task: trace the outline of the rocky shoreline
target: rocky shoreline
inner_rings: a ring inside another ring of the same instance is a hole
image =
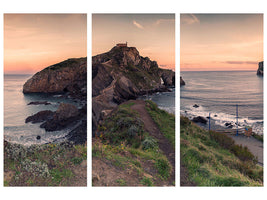
[[[43,93],[52,95],[57,94],[62,95],[62,98],[67,98],[71,97],[74,101],[83,106],[79,109],[74,105],[67,103],[60,103],[60,104],[56,111],[47,110],[43,110],[30,116],[25,119],[25,123],[41,123],[40,128],[44,128],[48,132],[68,129],[72,129],[65,137],[66,141],[71,141],[75,144],[84,144],[87,140],[87,104],[86,100],[87,96],[87,58],[78,58],[76,59],[72,58],[48,67],[33,75],[23,86],[23,91],[24,95],[30,95],[36,93]],[[28,105],[50,105],[50,103],[46,101],[29,102]],[[38,135],[35,139],[40,140],[41,136]]]

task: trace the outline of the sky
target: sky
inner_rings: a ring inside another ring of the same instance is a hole
[[[152,60],[156,60],[160,68],[166,68],[175,70],[175,14],[92,14],[92,56],[106,52],[113,48],[118,43],[124,43],[127,41],[129,47],[136,47],[141,56],[150,58]]]
[[[86,14],[4,14],[4,73],[9,74],[32,74],[39,71],[48,66],[52,65],[70,58],[87,57],[87,18]]]
[[[180,14],[180,71],[226,71],[249,70],[257,70],[259,62],[263,60],[263,14]]]

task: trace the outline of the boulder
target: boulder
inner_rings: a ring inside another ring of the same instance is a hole
[[[26,118],[25,123],[31,122],[34,123],[39,123],[53,118],[54,112],[49,110],[43,110],[45,111],[41,111],[33,115]]]
[[[76,106],[72,105],[73,104],[61,103],[59,107],[55,113],[54,113],[53,117],[47,120],[42,124],[40,126],[41,128],[45,128],[46,131],[56,131],[61,130],[72,124],[76,123],[79,118],[79,111]]]
[[[194,108],[198,108],[200,106],[196,104],[193,105]]]
[[[207,119],[201,116],[197,116],[199,117],[194,117],[192,121],[198,123],[208,124],[207,123]]]

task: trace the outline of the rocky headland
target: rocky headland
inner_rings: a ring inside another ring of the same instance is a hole
[[[41,111],[25,119],[25,123],[31,122],[32,123],[42,123],[39,128],[43,128],[47,131],[55,131],[62,130],[65,128],[69,128],[74,129],[65,137],[70,140],[71,140],[75,143],[82,144],[86,142],[87,138],[87,130],[86,126],[87,112],[87,105],[86,101],[87,91],[87,58],[72,58],[48,67],[33,75],[23,86],[23,93],[29,95],[33,93],[61,94],[64,96],[70,96],[77,101],[80,101],[83,106],[79,109],[74,105],[65,103],[61,103],[55,112],[48,110]],[[49,103],[45,101],[41,102],[31,102],[27,105],[38,105],[40,104],[49,105]]]
[[[109,114],[112,110],[120,104],[131,99],[136,99],[138,96],[150,93],[168,91],[168,87],[175,85],[175,73],[171,70],[163,69],[159,68],[156,61],[152,61],[147,57],[142,57],[135,47],[123,47],[115,46],[110,51],[92,57],[92,108],[93,134],[96,130],[99,122],[101,122],[105,116]]]
[[[263,76],[264,72],[264,68],[263,70],[264,66],[264,61],[260,61],[262,62],[259,62],[258,66],[257,75],[262,76]]]

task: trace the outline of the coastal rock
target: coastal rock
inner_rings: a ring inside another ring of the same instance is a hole
[[[79,112],[77,108],[77,107],[71,104],[61,103],[59,107],[54,113],[54,114],[52,118],[50,118],[40,126],[41,128],[45,128],[46,131],[54,131],[61,130],[71,124],[75,122],[79,119],[78,114],[79,116]]]
[[[262,61],[263,62],[259,62],[258,66],[257,75],[262,76],[263,76],[264,72],[264,62]]]
[[[26,118],[25,123],[31,122],[34,123],[39,123],[47,120],[53,118],[54,112],[49,110],[43,110],[45,111],[41,111],[33,115]]]
[[[181,76],[180,77],[180,86],[186,85],[185,84],[185,83]]]
[[[82,58],[76,59],[72,58],[74,59],[69,59],[46,68],[32,76],[23,86],[23,93],[27,94],[28,93],[64,93],[69,92],[73,96],[79,98],[86,98],[87,74],[87,58]]]
[[[52,104],[46,101],[34,101],[36,102],[31,102],[26,105],[48,105]]]
[[[156,92],[166,91],[168,90],[167,86],[174,86],[175,82],[175,74],[173,71],[159,68],[156,61],[152,61],[147,57],[141,57],[136,47],[123,47],[115,46],[110,51],[92,57],[92,73],[93,71],[92,80],[92,97],[93,95],[92,104],[92,108],[93,134],[96,130],[99,122],[103,117],[102,110],[111,110],[121,103],[131,99],[135,99],[140,95],[148,94]]]
[[[200,106],[196,104],[193,105],[194,108],[198,108]]]
[[[191,120],[194,122],[199,123],[207,124],[207,119],[201,116],[197,116],[199,117],[195,117]]]

